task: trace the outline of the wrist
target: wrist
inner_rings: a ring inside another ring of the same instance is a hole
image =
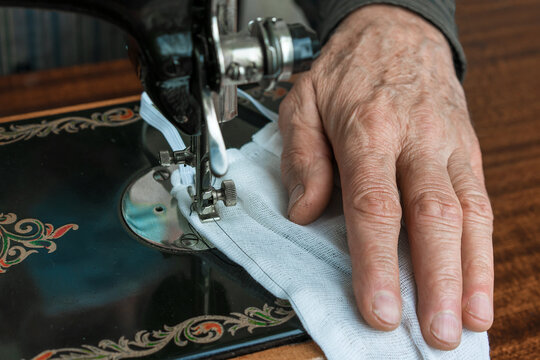
[[[337,28],[336,33],[357,33],[369,27],[384,28],[391,28],[395,30],[397,34],[409,35],[411,39],[415,39],[420,35],[433,41],[439,43],[443,43],[447,46],[449,46],[443,33],[435,26],[421,16],[402,7],[392,5],[380,4],[373,4],[364,6],[350,13],[341,23]]]
[[[351,54],[357,48],[360,54],[378,48],[382,59],[391,57],[394,53],[397,60],[404,57],[409,58],[414,57],[423,63],[429,62],[445,68],[455,74],[451,47],[443,33],[431,23],[419,15],[399,6],[374,4],[362,7],[350,13],[340,24],[326,45],[322,52],[339,53],[345,50]]]

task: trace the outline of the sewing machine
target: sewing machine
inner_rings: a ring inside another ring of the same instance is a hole
[[[161,163],[164,167],[180,164],[196,167],[195,183],[190,195],[193,200],[193,206],[202,221],[219,220],[216,202],[223,201],[227,207],[236,205],[236,191],[232,180],[223,181],[220,190],[213,187],[213,176],[221,177],[225,176],[228,166],[225,144],[219,125],[236,117],[237,113],[236,86],[257,83],[264,89],[269,90],[279,81],[288,79],[292,74],[309,69],[311,63],[320,51],[320,45],[315,34],[299,24],[287,25],[283,20],[275,18],[258,18],[250,22],[246,32],[237,33],[237,0],[81,0],[77,1],[59,0],[46,2],[38,0],[6,1],[1,0],[0,5],[43,7],[87,13],[118,24],[130,35],[128,50],[142,84],[155,105],[168,120],[181,132],[191,137],[190,146],[184,150],[173,153],[164,150],[160,155]],[[129,227],[137,232],[142,226],[138,223],[134,224],[129,209],[124,208],[124,217]],[[141,236],[156,246],[174,248],[169,239],[155,239]],[[124,201],[131,205],[137,194]],[[135,190],[142,187],[135,185]]]
[[[145,140],[135,149],[129,149],[130,143],[149,138],[150,129],[144,126],[129,130],[117,128],[102,137],[80,138],[80,143],[70,139],[56,140],[54,159],[76,157],[69,174],[56,183],[71,185],[72,194],[62,193],[67,198],[82,192],[87,180],[100,189],[104,202],[94,209],[85,209],[91,216],[81,213],[80,228],[93,229],[95,218],[108,219],[106,225],[111,237],[122,238],[120,225],[111,223],[110,205],[115,199],[115,189],[99,187],[101,169],[86,167],[91,157],[84,151],[85,141],[103,150],[103,159],[117,161],[133,155],[131,160],[114,168],[115,180],[124,188],[120,208],[125,224],[138,239],[164,252],[179,254],[185,267],[178,271],[191,281],[181,283],[185,293],[201,294],[182,304],[185,311],[152,300],[168,320],[163,321],[170,325],[169,313],[179,321],[190,317],[199,321],[188,325],[181,323],[165,332],[186,337],[186,342],[198,344],[211,343],[223,336],[226,322],[209,327],[210,315],[244,307],[250,321],[262,321],[261,330],[240,340],[230,340],[221,348],[202,346],[188,352],[193,358],[230,351],[251,344],[265,344],[305,335],[289,307],[280,303],[269,309],[261,306],[262,312],[248,311],[248,302],[272,304],[272,297],[235,265],[207,251],[192,257],[194,251],[212,249],[211,244],[190,231],[188,223],[180,216],[170,193],[169,176],[180,163],[196,168],[192,193],[193,207],[203,221],[219,220],[216,203],[221,200],[228,206],[234,206],[236,199],[233,179],[226,179],[219,190],[213,187],[214,177],[225,177],[228,165],[225,144],[221,129],[224,123],[237,116],[237,85],[259,84],[261,91],[272,89],[276,83],[308,68],[321,48],[314,34],[298,24],[288,25],[276,18],[255,19],[244,33],[236,32],[236,0],[80,0],[76,1],[0,0],[0,6],[40,7],[87,13],[117,24],[130,35],[128,50],[140,80],[155,106],[189,140],[190,146],[181,151],[167,151],[165,142]],[[92,288],[75,290],[69,287],[41,292],[48,309],[38,320],[18,322],[24,324],[35,323],[29,333],[41,323],[50,324],[54,319],[74,335],[52,332],[41,341],[35,341],[29,349],[39,351],[45,346],[63,346],[65,338],[74,338],[74,344],[85,341],[74,334],[85,334],[85,327],[66,326],[59,317],[63,310],[55,305],[72,300],[81,322],[69,319],[68,324],[92,321],[97,310],[85,310],[85,291],[97,292]],[[170,270],[136,242],[129,243],[119,240],[121,252],[99,260],[111,267],[131,257],[138,258],[154,268],[156,274],[170,274]],[[3,184],[8,196],[3,196],[3,205],[29,214],[34,207],[12,194],[23,186],[29,199],[40,197],[30,183],[19,180]],[[96,238],[97,231],[84,236],[83,247],[58,247],[63,256],[75,258],[79,252],[106,254],[107,242]],[[23,166],[44,166],[27,144],[18,142],[2,149],[3,158],[20,158]],[[36,274],[28,277],[33,287],[46,272],[39,270],[44,260],[35,256],[10,271]],[[138,339],[140,347],[129,345],[125,354],[152,353],[157,344],[170,344],[173,338]],[[105,108],[102,117],[120,118],[127,123],[135,121],[137,116],[129,111],[137,106],[133,104],[120,114]],[[24,294],[20,278],[15,282],[4,280],[2,290],[15,298]],[[141,156],[148,151],[159,154],[159,165],[134,174],[148,162]],[[94,328],[89,325],[93,339],[115,338],[116,330],[96,331],[99,326],[97,321]],[[135,270],[142,286],[165,284]],[[93,265],[75,262],[73,275],[85,272]],[[174,284],[163,289],[165,299],[178,297]],[[125,304],[132,291],[118,292],[115,304]],[[0,227],[14,226],[16,218],[8,216],[0,217]],[[50,175],[41,187],[57,192],[54,177]],[[47,235],[54,240],[74,227],[62,227]],[[116,288],[126,280],[116,274],[108,288]],[[246,319],[218,318],[224,321],[238,321],[240,330],[248,324]],[[151,210],[139,218],[133,212],[149,204]],[[0,170],[17,173],[17,168],[3,163]],[[216,293],[229,300],[212,305]],[[81,355],[88,350],[70,348],[73,354]],[[178,266],[176,261],[166,259],[168,268]],[[29,119],[29,124],[38,121],[42,124],[50,119]],[[136,329],[150,326],[138,323],[130,326]],[[187,344],[175,338],[176,345],[182,347]],[[0,267],[0,272],[6,271],[11,264]],[[48,358],[46,351],[35,358]],[[69,204],[86,203],[84,198]],[[144,302],[148,295],[136,295]],[[111,355],[116,351],[108,342]],[[31,220],[32,227],[41,223]],[[106,138],[114,140],[115,148]],[[64,348],[54,352],[61,355]],[[111,179],[103,182],[111,186]],[[55,265],[61,260],[51,260]]]

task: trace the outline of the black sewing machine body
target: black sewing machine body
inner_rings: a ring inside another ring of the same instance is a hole
[[[225,82],[237,84],[259,82],[263,80],[270,84],[274,79],[285,80],[283,76],[307,70],[320,51],[320,45],[316,35],[298,24],[288,25],[288,29],[274,29],[275,19],[264,23],[258,19],[251,30],[253,37],[246,43],[247,36],[233,37],[227,41],[219,37],[236,32],[237,0],[51,0],[0,0],[0,6],[9,6],[52,9],[83,13],[103,19],[117,25],[129,35],[128,52],[145,90],[158,108],[179,130],[188,135],[200,135],[204,114],[201,93],[205,87],[223,96]],[[262,51],[261,63],[250,69],[252,58],[243,59],[233,52],[239,48],[243,50]],[[253,78],[230,74],[238,72],[238,64],[242,72],[253,73]],[[289,49],[281,48],[281,37],[290,37],[290,43],[285,44]],[[290,59],[280,59],[282,49],[290,51]],[[218,26],[214,27],[214,17]],[[290,60],[290,65],[282,63]]]
[[[142,123],[135,103],[0,124],[0,174],[9,174],[1,188],[0,229],[0,314],[6,324],[0,332],[0,358],[20,358],[40,360],[101,356],[105,359],[140,358],[173,359],[223,358],[307,337],[289,304],[276,299],[186,225],[181,231],[180,251],[174,246],[162,253],[137,241],[156,244],[136,235],[123,211],[126,197],[138,181],[145,177],[160,191],[165,174],[175,168],[162,166],[156,154],[169,147],[159,133]],[[224,123],[236,114],[236,85],[257,82],[268,88],[295,72],[306,70],[320,48],[313,34],[298,26],[290,26],[275,18],[257,19],[250,27],[250,34],[237,35],[230,11],[236,12],[235,0],[0,0],[0,6],[32,7],[82,12],[117,24],[130,36],[129,53],[146,91],[156,106],[174,126],[191,139],[190,165],[196,167],[194,204],[199,215],[212,208],[217,200],[205,196],[215,193],[211,172],[212,148],[223,132],[228,145],[239,146],[250,140],[250,135],[264,124],[254,111],[240,108],[243,121]],[[166,208],[152,201],[131,207],[143,222],[158,219],[163,211],[177,209],[172,199]],[[278,96],[265,97],[274,111],[290,85],[282,85]],[[228,107],[228,111],[214,105],[217,98]],[[128,202],[147,191],[143,186],[142,192],[127,198]],[[35,186],[35,176],[41,177],[40,186]],[[211,220],[220,215],[210,212]]]
[[[46,1],[36,0],[0,0],[0,6],[9,5],[50,8],[87,13],[116,23],[131,36],[130,53],[140,79],[153,104],[163,114],[165,118],[184,134],[191,136],[190,143],[186,149],[175,153],[162,152],[161,165],[181,164],[195,167],[194,184],[190,193],[194,209],[202,221],[212,221],[220,219],[216,204],[221,200],[228,206],[236,205],[236,193],[233,180],[223,181],[221,190],[213,188],[214,176],[223,177],[227,174],[228,164],[225,144],[219,124],[234,119],[237,113],[237,85],[257,83],[267,90],[272,89],[278,81],[286,80],[294,73],[307,70],[320,51],[320,45],[315,34],[299,24],[290,25],[277,18],[258,18],[249,24],[246,32],[237,32],[237,0],[140,0],[136,1],[118,0],[83,0],[76,2],[61,0]]]
[[[139,102],[128,102],[0,124],[0,173],[3,177],[0,193],[0,316],[0,359],[5,360],[33,359],[38,360],[91,358],[116,359],[223,359],[279,345],[306,340],[307,336],[289,304],[277,299],[260,286],[241,268],[216,249],[170,255],[145,245],[125,225],[120,212],[122,197],[132,179],[158,165],[156,151],[167,145],[161,134],[144,123],[137,114]],[[266,122],[255,111],[240,106],[241,119],[222,125],[229,146],[239,147]],[[197,247],[206,241],[191,229],[181,239]],[[155,203],[138,210],[150,216],[155,212]],[[264,97],[272,103],[273,93]],[[46,135],[36,136],[39,129]],[[286,89],[280,86],[281,97]]]
[[[206,27],[204,19],[208,17],[208,1],[196,0],[63,0],[44,1],[40,0],[0,0],[0,6],[9,6],[52,9],[73,12],[78,12],[101,18],[122,28],[130,37],[128,48],[137,73],[147,92],[158,107],[180,130],[190,135],[198,134],[200,130],[200,109],[191,89],[193,69],[193,31],[198,31],[200,36],[205,36]],[[213,74],[217,71],[211,68],[212,64],[211,59],[204,59],[209,68],[207,74]],[[184,121],[187,117],[192,121]]]

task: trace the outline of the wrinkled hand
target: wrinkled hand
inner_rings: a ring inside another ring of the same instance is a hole
[[[493,317],[492,211],[485,189],[479,144],[470,122],[463,90],[455,74],[450,47],[442,34],[424,19],[403,9],[384,5],[371,5],[356,11],[346,18],[325,46],[320,57],[296,83],[280,107],[279,125],[283,135],[282,177],[290,195],[289,218],[298,224],[307,224],[319,217],[328,203],[333,188],[333,159],[337,162],[340,175],[349,246],[352,260],[354,289],[358,306],[363,317],[374,329],[389,330],[396,328],[400,322],[401,310],[398,270],[397,244],[403,210],[409,236],[418,297],[418,314],[424,338],[433,347],[449,350],[460,343],[462,324],[473,331],[485,331],[491,326]]]

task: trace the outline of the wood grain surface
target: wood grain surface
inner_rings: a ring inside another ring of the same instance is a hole
[[[538,118],[540,113],[540,0],[457,0],[457,17],[461,38],[469,63],[465,86],[471,115],[483,149],[486,183],[495,214],[494,246],[495,266],[495,322],[489,333],[492,359],[540,359],[540,122]],[[138,94],[141,89],[128,61],[106,63],[0,78],[0,116],[4,116]],[[289,359],[317,359],[323,355],[313,342],[303,344],[272,349],[239,358],[248,360]]]
[[[67,68],[56,69],[31,73],[0,77],[0,117],[51,109],[133,95],[139,95],[142,90],[141,85],[136,77],[134,69],[127,60],[118,60],[99,64],[84,65]]]

